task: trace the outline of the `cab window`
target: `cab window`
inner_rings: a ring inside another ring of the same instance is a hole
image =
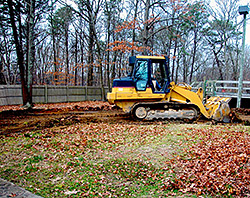
[[[135,71],[134,76],[136,84],[136,88],[138,91],[142,91],[146,90],[148,79],[148,61],[146,60],[138,60],[135,67]]]

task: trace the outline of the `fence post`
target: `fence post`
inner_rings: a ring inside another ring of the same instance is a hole
[[[206,86],[207,82],[206,78],[204,76],[204,81],[203,88],[204,92],[203,93],[203,98],[205,98],[207,94]]]
[[[6,104],[9,105],[8,97],[7,92],[7,86],[5,86],[4,89],[5,94]]]
[[[85,89],[85,99],[87,102],[88,99],[88,94],[87,93],[88,89],[86,84]]]
[[[49,103],[48,102],[48,88],[46,84],[44,87],[44,91],[45,97],[44,95],[45,99],[45,104]]]
[[[213,96],[214,96],[218,95],[216,93],[216,81],[213,81],[213,85],[212,83],[213,89]]]
[[[66,89],[66,101],[69,102],[69,88],[67,84]]]

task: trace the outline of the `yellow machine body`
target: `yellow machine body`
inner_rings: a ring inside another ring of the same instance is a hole
[[[161,68],[166,67],[166,57],[150,56],[136,56],[132,62],[132,66],[134,66],[132,70],[136,70],[136,64],[148,64],[142,68],[146,70],[147,76],[142,70],[141,74],[145,75],[143,82],[141,75],[139,81],[136,75],[136,71],[132,73],[132,74],[129,78],[116,80],[113,84],[112,92],[107,94],[107,98],[110,104],[114,104],[122,108],[124,112],[128,113],[132,113],[135,107],[142,106],[144,107],[139,110],[141,111],[146,111],[141,113],[146,115],[141,118],[146,116],[147,112],[145,112],[155,108],[159,111],[166,109],[168,110],[172,108],[175,109],[178,107],[178,111],[182,112],[181,108],[186,109],[190,109],[194,108],[200,113],[204,116],[209,119],[213,119],[218,121],[222,121],[230,113],[230,109],[228,103],[231,98],[212,97],[205,101],[203,97],[203,91],[200,87],[197,92],[191,91],[191,87],[185,83],[181,83],[177,84],[169,81],[169,74],[166,68],[161,70],[167,71],[163,74],[162,74],[165,80],[165,90],[157,91],[154,90],[152,80],[153,82],[153,78],[149,77],[150,74],[152,77],[152,68],[155,62],[158,65],[162,64]],[[141,80],[143,85],[141,90],[140,83],[137,88],[137,85]],[[159,71],[161,69],[157,68],[155,69]],[[139,70],[142,66],[138,66]],[[138,60],[142,62],[136,61]],[[179,117],[181,118],[181,114]],[[160,61],[165,60],[162,62]]]

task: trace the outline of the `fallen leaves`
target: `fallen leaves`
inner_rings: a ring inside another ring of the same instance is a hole
[[[98,101],[84,101],[82,102],[63,103],[58,103],[40,104],[34,104],[33,110],[34,109],[49,110],[68,111],[72,110],[89,111],[108,110],[111,110],[116,108],[118,108],[114,106],[109,104],[108,102]],[[9,105],[5,106],[0,106],[0,112],[3,111],[13,110],[14,111],[20,110],[24,110],[23,106],[21,105]]]
[[[198,194],[202,193],[234,195],[244,195],[250,192],[250,137],[249,133],[242,131],[235,131],[227,128],[213,127],[215,128],[203,129],[198,130],[196,129],[191,130],[190,136],[198,143],[192,145],[187,149],[185,150],[186,154],[185,156],[174,161],[172,168],[175,170],[176,178],[165,183],[165,189],[178,189],[183,192],[194,192]]]

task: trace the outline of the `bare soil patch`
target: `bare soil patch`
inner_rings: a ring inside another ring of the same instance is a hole
[[[110,122],[119,121],[119,119],[129,119],[129,116],[124,114],[123,112],[116,107],[110,105],[106,102],[80,102],[78,103],[66,103],[35,105],[33,109],[24,109],[20,106],[4,106],[0,107],[1,112],[0,113],[0,134],[6,134],[28,131],[37,130],[41,130],[47,128],[68,126],[76,123],[103,122]]]

